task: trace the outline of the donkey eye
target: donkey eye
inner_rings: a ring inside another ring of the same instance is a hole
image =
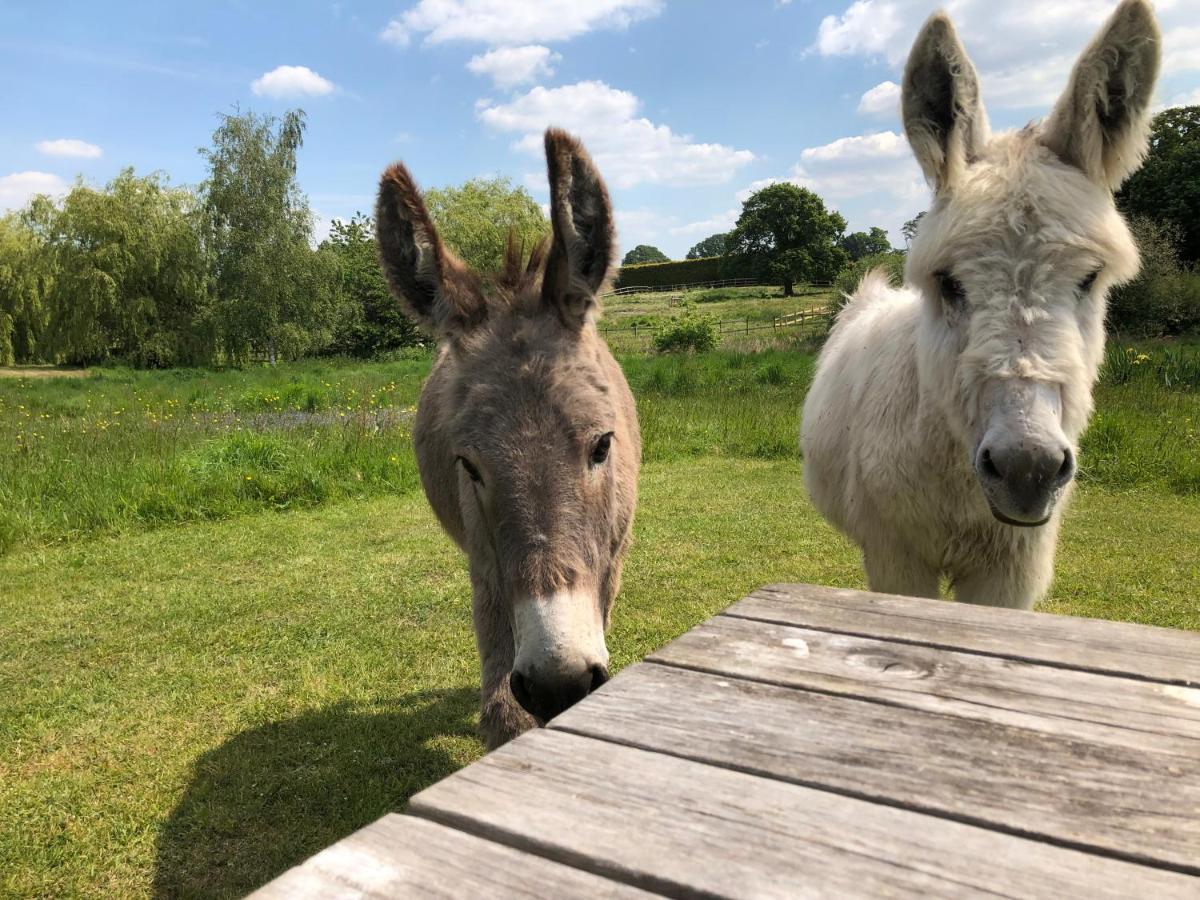
[[[592,450],[589,460],[589,464],[594,467],[603,464],[609,456],[613,434],[611,432],[603,435],[598,439]]]
[[[1089,294],[1094,285],[1101,270],[1095,270],[1083,279],[1078,286],[1078,290],[1081,295]]]
[[[456,458],[473,482],[482,483],[482,479],[478,470],[469,460],[462,456]]]
[[[966,298],[965,291],[960,281],[949,274],[944,272],[937,272],[934,276],[938,284],[941,297],[946,304],[956,309],[965,306]]]

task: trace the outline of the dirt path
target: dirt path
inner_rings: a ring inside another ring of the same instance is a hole
[[[86,369],[73,368],[69,369],[46,366],[23,366],[19,367],[0,367],[0,378],[79,378],[88,376],[90,372]]]

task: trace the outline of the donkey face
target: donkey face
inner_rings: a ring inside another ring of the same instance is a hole
[[[936,194],[907,260],[907,279],[926,295],[921,372],[968,452],[984,495],[995,517],[1011,525],[1044,525],[1075,472],[1075,448],[1092,409],[1091,391],[1103,356],[1105,299],[1108,288],[1134,277],[1139,266],[1136,246],[1113,201],[1112,192],[1138,166],[1146,151],[1149,107],[1159,64],[1161,38],[1147,0],[1125,0],[1078,61],[1065,93],[1045,122],[1013,134],[991,138],[975,71],[945,14],[936,14],[926,23],[912,50],[904,76],[903,115],[909,141]]]
[[[456,536],[469,554],[478,602],[481,589],[504,608],[515,646],[510,688],[520,704],[541,721],[548,720],[608,679],[604,631],[633,507],[634,483],[640,454],[631,401],[620,372],[591,323],[596,307],[595,295],[608,275],[614,246],[611,206],[603,183],[584,149],[564,132],[546,132],[553,237],[543,273],[539,248],[524,273],[510,248],[510,271],[488,290],[441,243],[407,171],[397,165],[384,174],[377,211],[381,263],[392,286],[412,314],[443,338],[449,377],[432,426],[438,433],[431,459],[421,458],[423,478],[449,480],[461,533]]]

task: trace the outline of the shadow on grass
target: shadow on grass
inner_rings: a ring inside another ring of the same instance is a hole
[[[414,693],[387,705],[362,708],[345,703],[243,732],[201,757],[182,799],[159,831],[153,893],[158,898],[242,896],[329,844],[390,811],[400,809],[411,795],[456,770],[470,752],[479,693],[474,689]]]

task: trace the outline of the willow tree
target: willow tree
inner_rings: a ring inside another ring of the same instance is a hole
[[[427,208],[442,238],[465,261],[478,271],[485,273],[498,271],[502,265],[510,231],[527,250],[550,234],[550,224],[542,209],[525,188],[513,186],[507,177],[490,179],[478,178],[470,180],[459,186],[428,190],[424,197]]]
[[[40,338],[46,326],[47,312],[44,297],[48,280],[42,257],[42,245],[32,228],[14,213],[0,218],[0,366],[39,361]]]
[[[211,262],[215,323],[224,350],[231,359],[244,360],[254,351],[264,352],[273,364],[279,355],[294,356],[322,348],[328,341],[334,317],[334,278],[328,256],[312,251],[312,218],[306,198],[297,185],[297,155],[303,143],[305,120],[303,110],[292,110],[279,119],[248,113],[221,116],[211,147],[201,150],[210,171],[204,184],[205,240]]]
[[[203,361],[207,354],[197,336],[197,324],[204,314],[206,269],[198,234],[196,197],[186,189],[172,187],[158,174],[139,177],[127,168],[102,190],[78,182],[58,207],[45,203],[33,207],[29,214],[42,241],[52,281],[46,296],[50,314],[44,342],[46,351],[69,362],[90,363],[118,357],[137,365],[160,366]]]

